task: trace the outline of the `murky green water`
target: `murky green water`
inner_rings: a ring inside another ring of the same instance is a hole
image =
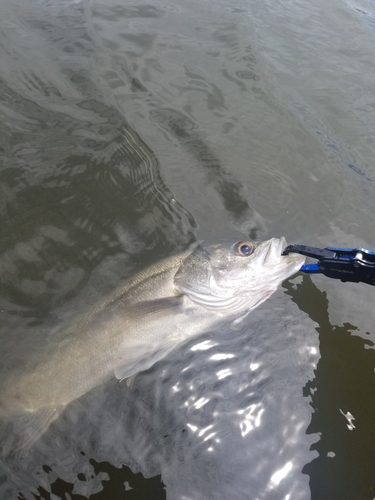
[[[188,0],[151,2],[55,0],[4,0],[0,5],[0,327],[2,375],[19,366],[50,339],[58,326],[147,264],[186,247],[197,240],[220,241],[285,235],[288,241],[315,245],[362,246],[375,250],[375,149],[373,135],[375,128],[374,5],[369,1],[314,0],[310,2],[240,0],[236,3]],[[277,294],[250,315],[238,331],[208,332],[184,345],[138,379],[133,391],[114,382],[91,392],[71,406],[32,449],[0,464],[0,498],[145,499],[255,499],[372,500],[375,496],[375,414],[374,289],[368,285],[344,284],[322,277],[299,277],[287,282]]]

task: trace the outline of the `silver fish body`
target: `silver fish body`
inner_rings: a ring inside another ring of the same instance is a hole
[[[62,410],[67,405],[93,388],[115,376],[120,379],[133,377],[137,373],[150,367],[165,356],[177,345],[186,339],[213,327],[219,322],[244,316],[270,296],[282,281],[298,271],[305,260],[298,254],[280,255],[286,244],[285,238],[268,240],[260,243],[242,242],[232,245],[199,246],[192,250],[163,260],[145,269],[123,284],[89,310],[79,315],[69,324],[55,335],[53,341],[32,361],[12,374],[2,386],[0,397],[0,419],[17,415],[30,415],[27,424],[13,430],[20,435],[18,444],[11,444],[13,448],[29,445],[37,439]]]

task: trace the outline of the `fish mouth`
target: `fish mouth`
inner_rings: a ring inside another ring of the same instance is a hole
[[[280,239],[276,238],[272,238],[269,243],[268,247],[264,254],[263,261],[263,265],[272,265],[280,262],[282,254],[287,245],[286,239],[282,236]]]
[[[272,238],[269,243],[268,248],[265,250],[263,259],[262,260],[262,264],[267,267],[271,267],[273,266],[285,268],[285,266],[289,267],[291,266],[297,270],[303,265],[305,261],[305,257],[299,254],[293,253],[284,256],[283,253],[287,245],[287,240],[283,236],[279,238]]]
[[[294,265],[297,271],[301,268],[304,263],[305,263],[306,257],[300,254],[296,253],[291,253],[286,255],[282,255],[287,245],[287,243],[284,237],[282,237],[279,241],[283,240],[282,244],[280,246],[281,255],[281,259],[285,262],[287,262],[291,265]]]
[[[287,246],[287,242],[285,238],[285,237],[281,236],[279,242],[279,248],[278,250],[280,255],[282,255],[284,251]]]

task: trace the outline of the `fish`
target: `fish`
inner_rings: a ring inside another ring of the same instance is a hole
[[[136,374],[148,369],[187,339],[214,328],[224,321],[240,321],[275,292],[280,283],[300,270],[305,258],[298,254],[282,255],[287,241],[282,237],[261,242],[243,241],[227,244],[198,244],[192,248],[154,263],[123,283],[92,307],[78,315],[54,335],[52,340],[32,359],[13,373],[1,384],[0,403],[0,422],[12,422],[12,430],[7,432],[8,445],[0,438],[0,446],[3,452],[31,446],[68,405],[95,387],[115,377],[120,380],[127,379],[130,386]],[[9,446],[10,434],[13,442]]]

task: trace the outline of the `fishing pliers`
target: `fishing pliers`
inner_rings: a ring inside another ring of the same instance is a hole
[[[306,245],[293,244],[287,246],[283,252],[283,256],[292,253],[296,253],[319,260],[317,263],[302,265],[301,272],[310,274],[321,273],[328,277],[338,279],[344,282],[363,282],[375,286],[375,252],[362,248],[351,248],[327,247],[322,249],[315,247],[306,246]]]

